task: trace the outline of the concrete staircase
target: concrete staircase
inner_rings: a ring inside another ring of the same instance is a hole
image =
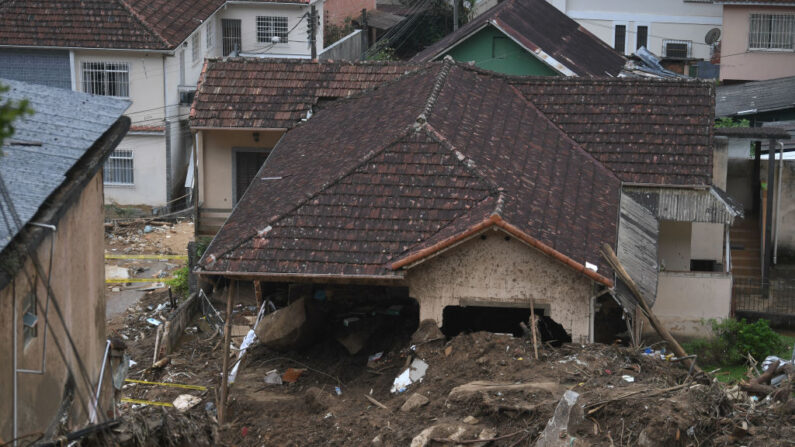
[[[743,219],[739,219],[735,221],[730,230],[730,235],[732,266],[732,274],[735,279],[749,279],[761,280],[761,244],[760,240],[761,234],[757,216],[750,215]]]

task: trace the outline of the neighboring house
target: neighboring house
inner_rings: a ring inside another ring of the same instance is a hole
[[[87,2],[75,0],[30,2],[19,0],[0,1],[0,77],[132,100],[129,115],[133,122],[130,133],[109,160],[106,169],[106,203],[141,204],[182,209],[186,201],[182,200],[191,144],[187,118],[192,97],[205,57],[222,57],[233,53],[248,54],[257,57],[282,57],[309,58],[311,54],[308,36],[310,0],[260,1],[241,2],[220,0],[201,0],[156,2],[149,0]],[[315,1],[318,11],[317,50],[323,49],[322,1]]]
[[[762,1],[754,0],[713,0],[723,6],[724,33],[721,43],[721,81],[748,81],[781,78],[795,75],[795,1],[771,0]]]
[[[722,25],[722,6],[713,4],[711,0],[626,0],[602,1],[580,0],[547,0],[553,5],[617,51],[622,54],[631,55],[642,46],[660,57],[664,66],[679,73],[695,77],[708,74],[715,78],[715,66],[709,63],[713,55],[715,39],[719,38]],[[708,33],[712,33],[710,43],[706,42]]]
[[[505,76],[449,60],[433,63],[375,89],[329,104],[281,139],[199,263],[199,274],[268,282],[313,283],[319,290],[337,282],[397,287],[420,304],[420,319],[434,319],[443,329],[461,308],[486,314],[493,308],[526,309],[530,306],[563,326],[573,341],[609,341],[625,330],[624,311],[635,322],[635,309],[624,285],[616,279],[599,252],[603,243],[613,247],[663,320],[679,334],[703,333],[702,318],[728,317],[732,276],[727,271],[727,229],[737,213],[720,190],[712,186],[714,172],[712,138],[713,86],[695,81],[636,81],[582,78],[564,79]],[[276,104],[259,103],[264,111]]]
[[[376,0],[325,0],[324,5],[324,17],[326,25],[342,26],[346,24],[346,20],[349,19],[352,21],[361,17],[363,8],[369,12],[376,10]]]
[[[506,0],[420,52],[412,60],[418,62],[440,60],[448,55],[459,62],[472,62],[478,67],[496,72],[515,75],[548,76],[617,76],[625,65],[626,59],[588,31],[544,0]]]
[[[4,365],[0,371],[0,439],[8,443],[30,433],[42,433],[44,441],[52,440],[56,430],[72,431],[84,427],[90,418],[106,346],[103,253],[103,181],[102,166],[126,134],[131,120],[121,115],[129,105],[129,101],[87,95],[62,89],[0,79],[0,83],[11,87],[2,99],[28,100],[35,113],[16,120],[14,135],[3,142],[0,158],[0,208],[4,217],[0,226],[0,307],[0,362]],[[98,420],[103,421],[112,407],[109,374],[99,398]]]
[[[295,60],[267,60],[247,58],[228,58],[224,60],[207,60],[190,114],[191,129],[195,134],[198,163],[196,167],[198,194],[194,195],[197,205],[195,223],[197,234],[214,234],[225,221],[271,151],[286,132],[308,118],[324,102],[347,96],[365,89],[373,88],[419,67],[411,64],[391,62],[352,63],[348,62],[318,62]]]

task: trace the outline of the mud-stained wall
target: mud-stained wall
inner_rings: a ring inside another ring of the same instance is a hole
[[[57,223],[52,262],[51,284],[69,330],[91,381],[96,386],[105,346],[105,318],[103,250],[103,194],[101,174],[97,174],[87,185],[78,199]],[[55,328],[47,333],[46,360],[46,375],[18,374],[19,434],[43,432],[51,422],[61,403],[68,374],[56,344],[60,343],[75,374],[74,380],[77,386],[70,422],[86,423],[85,409],[88,404],[87,386],[79,372],[75,354],[71,349],[61,323],[51,303],[48,318]],[[17,308],[18,368],[37,369],[41,368],[43,342],[44,314],[39,310],[37,335],[26,344],[23,337],[22,320],[22,302],[33,289],[30,282],[35,278],[35,270],[29,258],[24,268],[0,293],[0,361],[0,397],[0,438],[6,441],[12,440],[13,352],[14,300]],[[51,236],[47,236],[36,249],[38,259],[46,273],[50,263]],[[35,293],[42,306],[46,303],[46,288],[38,280]],[[109,401],[104,399],[103,408],[109,410]],[[111,395],[105,388],[103,398],[107,398]]]
[[[537,250],[512,237],[506,240],[507,234],[501,231],[489,231],[484,233],[485,239],[477,237],[409,270],[406,276],[410,296],[418,300],[420,307],[420,319],[434,319],[441,327],[443,311],[446,306],[471,305],[501,307],[529,307],[532,298],[536,307],[550,308],[549,316],[564,327],[575,342],[587,342],[589,335],[589,299],[592,289],[592,281]]]
[[[684,338],[703,337],[711,335],[711,329],[707,320],[728,318],[730,314],[732,278],[730,274],[714,272],[660,272],[657,298],[652,309],[656,315],[672,334]],[[647,321],[644,325],[644,331],[650,335],[654,332]]]

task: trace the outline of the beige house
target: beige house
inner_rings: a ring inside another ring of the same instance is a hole
[[[129,105],[127,101],[91,96],[66,90],[1,79],[0,83],[12,87],[6,96],[14,100],[27,99],[35,113],[17,121],[15,134],[4,142],[0,159],[1,208],[7,219],[0,229],[3,262],[0,271],[0,396],[0,442],[8,442],[28,433],[42,433],[45,441],[63,433],[55,430],[71,431],[90,423],[112,419],[110,361],[105,363],[106,347],[103,254],[103,178],[101,167],[126,134],[131,120],[121,115]],[[101,390],[99,384],[104,372],[105,378]]]
[[[714,0],[718,4],[722,4],[723,10],[724,35],[721,40],[721,64],[720,81],[749,81],[781,78],[795,75],[795,1],[754,1]]]

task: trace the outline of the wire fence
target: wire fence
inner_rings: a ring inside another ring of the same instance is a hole
[[[763,314],[773,316],[795,316],[795,279],[771,279],[767,288],[760,279],[746,278],[735,278],[732,293],[732,308],[735,314]]]

